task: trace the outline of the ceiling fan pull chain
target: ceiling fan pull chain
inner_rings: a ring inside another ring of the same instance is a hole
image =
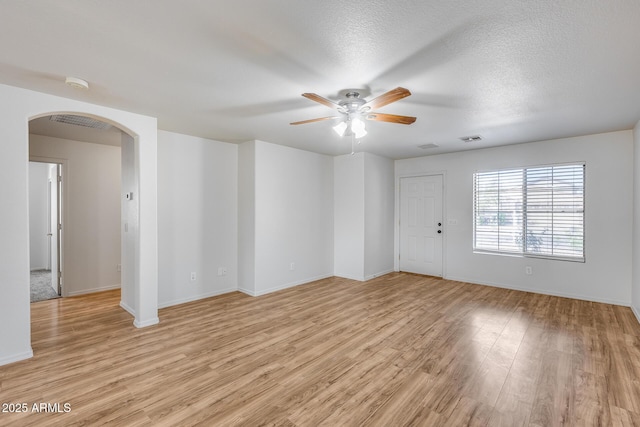
[[[355,153],[355,138],[353,132],[351,135],[351,142],[352,148],[351,155],[354,155]]]

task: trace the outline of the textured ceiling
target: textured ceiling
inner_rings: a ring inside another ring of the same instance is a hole
[[[328,154],[349,153],[351,143],[334,135],[329,121],[290,127],[289,122],[332,115],[332,110],[299,96],[309,91],[334,100],[347,89],[355,88],[372,98],[398,86],[408,88],[414,95],[381,108],[379,112],[417,116],[417,122],[411,126],[367,121],[368,134],[358,149],[393,158],[406,157],[632,128],[640,118],[640,0],[555,0],[415,1],[259,0],[210,1],[126,0],[95,1],[80,0],[14,1],[0,2],[0,82],[158,117],[159,128],[229,142],[257,139]],[[64,85],[64,76],[77,76],[90,82],[91,91],[79,91]],[[484,141],[464,144],[458,137],[481,134]],[[424,150],[416,146],[433,143],[440,147]]]

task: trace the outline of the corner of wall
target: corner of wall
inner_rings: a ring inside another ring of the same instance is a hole
[[[640,322],[640,120],[633,129],[633,137],[634,141],[633,148],[633,217],[632,240],[632,272],[631,295],[631,307],[639,322]]]

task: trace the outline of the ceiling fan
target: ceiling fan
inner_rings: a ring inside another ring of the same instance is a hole
[[[367,134],[364,123],[361,119],[410,125],[416,121],[416,117],[404,116],[374,112],[372,110],[389,104],[411,95],[410,91],[400,86],[369,101],[361,98],[359,92],[353,91],[346,93],[346,99],[336,102],[330,100],[313,93],[303,93],[302,96],[336,110],[341,115],[318,118],[290,123],[292,125],[297,125],[329,120],[343,119],[333,128],[339,136],[343,136],[349,127],[352,135],[356,138],[361,138]]]

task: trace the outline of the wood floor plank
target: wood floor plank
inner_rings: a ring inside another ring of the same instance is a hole
[[[555,350],[548,350],[544,356],[542,370],[541,368],[536,386],[536,393],[531,414],[531,425],[540,427],[556,425],[568,425],[573,411],[573,405],[575,386],[571,372],[571,354]]]
[[[372,426],[386,427],[387,426],[403,426],[414,425],[421,412],[425,411],[424,400],[425,396],[429,390],[433,385],[433,378],[429,375],[423,372],[416,372],[407,379],[402,385],[375,413],[371,415],[367,423]]]
[[[640,326],[629,308],[476,285],[404,273],[393,273],[365,282],[332,277],[256,298],[235,292],[160,310],[160,324],[137,330],[129,314],[119,308],[119,291],[35,303],[31,305],[33,359],[0,367],[0,403],[70,403],[70,413],[0,413],[1,426],[67,426],[98,425],[147,426],[233,425],[252,426],[443,426],[462,425],[497,426],[640,426]]]

